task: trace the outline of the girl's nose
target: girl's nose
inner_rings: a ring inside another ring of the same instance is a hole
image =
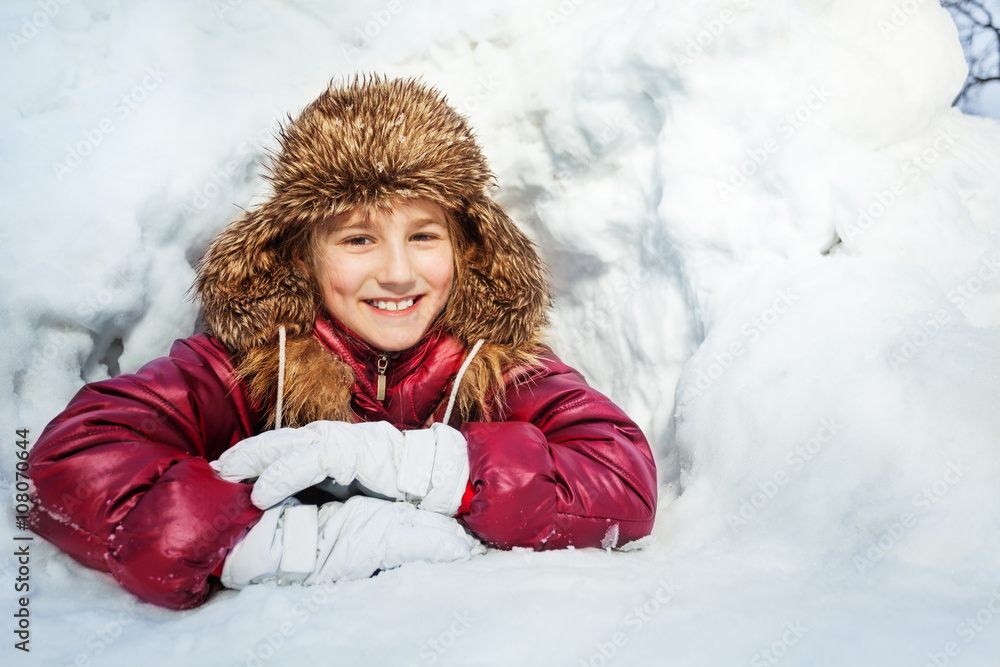
[[[380,268],[377,278],[380,283],[388,285],[405,285],[414,282],[415,278],[412,261],[405,243],[387,243],[385,246]]]

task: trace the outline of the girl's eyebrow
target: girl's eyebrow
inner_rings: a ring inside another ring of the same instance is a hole
[[[380,226],[370,215],[364,215],[353,221],[337,227],[335,231],[354,230],[368,230],[376,228]]]
[[[411,222],[411,226],[425,226],[431,224],[437,224],[443,226],[447,226],[446,222],[437,218],[433,217],[426,217],[417,219]]]
[[[335,231],[356,230],[366,230],[374,228],[376,226],[367,220],[359,220],[355,222],[337,227]]]
[[[333,233],[356,231],[364,231],[381,228],[383,225],[371,216],[366,215],[355,220],[337,227]],[[447,229],[448,226],[446,221],[432,216],[427,216],[414,219],[408,223],[411,229],[435,224]]]

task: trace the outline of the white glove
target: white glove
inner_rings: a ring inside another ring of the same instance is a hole
[[[467,559],[486,552],[485,547],[466,531],[456,519],[416,508],[406,503],[398,503],[357,495],[343,503],[329,502],[319,508],[318,519],[320,528],[316,567],[304,583],[312,584],[369,577],[378,570],[388,570],[410,562],[420,561],[438,563]]]
[[[359,485],[364,492],[390,499],[417,502],[419,508],[451,516],[458,510],[469,480],[469,465],[466,442],[460,432],[439,422],[426,429],[401,432],[387,422],[369,422],[354,424],[345,422],[317,421],[303,427],[274,430],[248,438],[226,451],[212,465],[223,478],[235,481],[257,478],[251,498],[256,507],[267,508],[300,491],[328,480],[339,486]]]
[[[224,562],[221,578],[223,585],[229,588],[241,589],[251,584],[278,579],[282,583],[303,580],[314,568],[318,534],[316,506],[302,505],[294,498],[288,498],[278,505],[264,512],[259,522],[231,549]]]
[[[407,504],[357,496],[344,503],[332,502],[320,506],[302,505],[292,498],[265,512],[263,517],[231,551],[224,562],[222,584],[230,588],[242,588],[250,584],[274,580],[280,584],[300,582],[310,584],[365,578],[380,570],[392,569],[408,562],[450,562],[486,552],[485,547],[465,531],[455,519],[417,509]]]

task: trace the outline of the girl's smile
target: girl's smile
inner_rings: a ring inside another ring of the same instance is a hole
[[[400,300],[385,299],[373,300],[365,300],[368,304],[382,311],[391,312],[401,312],[409,309],[422,297],[418,296]]]

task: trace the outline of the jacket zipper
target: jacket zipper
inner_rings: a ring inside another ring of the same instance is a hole
[[[389,361],[388,355],[383,353],[378,357],[377,364],[377,401],[384,401],[386,389],[386,377],[385,373],[387,369]]]

